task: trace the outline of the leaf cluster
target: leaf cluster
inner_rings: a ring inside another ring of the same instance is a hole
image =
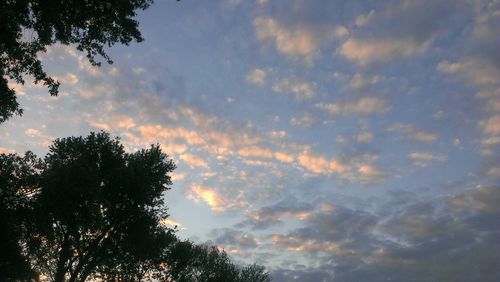
[[[94,0],[0,0],[0,124],[14,114],[21,115],[22,111],[16,98],[15,90],[8,85],[8,78],[24,85],[23,75],[31,75],[36,83],[41,83],[48,87],[50,95],[57,95],[60,83],[46,74],[38,55],[46,51],[47,47],[56,43],[67,45],[74,45],[80,51],[84,52],[91,64],[97,66],[101,64],[95,57],[99,56],[109,63],[113,62],[107,54],[104,49],[117,43],[127,45],[132,41],[142,42],[143,38],[138,28],[138,23],[134,18],[137,10],[144,10],[150,6],[153,0],[112,0],[108,1]]]

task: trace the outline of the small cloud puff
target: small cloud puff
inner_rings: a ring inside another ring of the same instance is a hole
[[[265,70],[257,68],[256,68],[252,70],[246,75],[246,80],[250,83],[255,85],[262,86],[266,84],[266,74]]]
[[[306,81],[302,81],[295,79],[282,79],[276,83],[272,86],[272,90],[277,93],[281,93],[288,92],[293,93],[298,100],[309,99],[313,98],[315,95],[314,84]]]
[[[331,115],[336,115],[343,114],[341,115],[362,114],[383,113],[390,110],[390,106],[383,99],[376,97],[369,96],[354,100],[339,104],[335,104],[321,103],[316,104],[316,107],[325,111]]]
[[[446,157],[443,155],[435,155],[431,153],[427,152],[412,152],[408,154],[408,158],[410,158],[415,166],[425,167],[434,161],[445,161]]]
[[[416,141],[424,143],[433,143],[438,139],[438,135],[434,133],[418,130],[415,126],[411,124],[396,123],[385,129],[389,132],[395,132],[403,134],[406,138]]]

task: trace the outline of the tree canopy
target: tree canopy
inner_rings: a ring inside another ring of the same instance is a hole
[[[59,82],[50,77],[43,69],[42,63],[37,55],[46,51],[47,46],[57,43],[66,45],[73,44],[80,51],[85,53],[91,64],[97,66],[101,64],[95,57],[99,56],[109,63],[113,63],[111,59],[105,52],[105,48],[118,43],[127,45],[132,41],[142,42],[141,34],[138,28],[138,22],[133,19],[137,10],[143,10],[149,7],[153,0],[115,0],[109,1],[85,0],[0,0],[0,123],[16,114],[20,116],[23,112],[16,98],[15,90],[8,85],[9,78],[18,83],[24,84],[23,75],[31,75],[36,83],[41,83],[47,87],[51,95],[58,95]]]
[[[55,140],[44,158],[40,159],[29,151],[22,156],[14,154],[0,154],[0,210],[1,230],[0,281],[85,281],[96,279],[107,281],[145,281],[155,279],[162,281],[263,281],[270,281],[267,273],[262,267],[254,265],[241,268],[232,263],[226,253],[216,248],[181,240],[176,235],[174,230],[161,224],[168,216],[163,200],[172,183],[169,174],[175,169],[175,165],[158,145],[128,154],[118,140],[103,131],[83,137],[70,137]]]

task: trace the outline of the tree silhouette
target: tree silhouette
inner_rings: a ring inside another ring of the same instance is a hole
[[[156,279],[162,281],[235,281],[239,282],[254,281],[270,281],[263,267],[253,266],[239,268],[231,262],[226,253],[215,248],[179,240],[173,231],[160,223],[169,216],[163,201],[166,192],[172,183],[169,175],[175,168],[175,164],[163,153],[158,145],[132,153],[125,152],[118,139],[112,139],[107,132],[92,133],[86,137],[70,137],[55,140],[44,159],[39,159],[29,151],[22,156],[0,154],[0,226],[5,229],[1,231],[0,281],[35,281],[42,275],[44,281],[67,282],[95,280],[108,281],[140,281]]]
[[[15,0],[11,1],[0,1],[0,124],[14,114],[22,115],[22,110],[17,102],[15,90],[8,86],[8,78],[24,85],[23,75],[30,75],[34,77],[35,83],[41,83],[47,86],[51,95],[57,95],[59,83],[45,73],[37,54],[47,51],[46,47],[56,43],[60,43],[65,45],[74,44],[78,50],[84,52],[92,65],[97,66],[101,64],[96,60],[96,56],[101,56],[109,63],[113,62],[103,49],[118,43],[127,45],[134,40],[138,42],[143,40],[138,29],[138,22],[133,19],[137,9],[147,9],[153,0],[114,0],[110,1],[88,0]]]
[[[151,260],[159,255],[155,254],[169,243],[170,231],[159,225],[160,221],[167,217],[166,209],[163,204],[163,194],[171,183],[169,175],[176,167],[157,146],[131,154],[125,152],[117,139],[111,139],[107,133],[102,132],[97,134],[93,133],[86,137],[73,137],[56,140],[45,157],[40,175],[39,194],[35,203],[33,216],[36,220],[32,231],[34,235],[29,247],[37,268],[41,273],[53,274],[52,280],[56,282],[63,281],[69,276],[68,281],[85,281],[97,272],[99,266],[107,266],[107,269],[127,269],[139,275],[150,270],[138,266],[145,266]]]
[[[40,163],[32,153],[28,152],[22,157],[12,154],[0,154],[0,261],[0,281],[14,281],[19,280],[28,281],[34,279],[36,276],[23,252],[20,244],[26,231],[26,225],[31,202],[30,196],[37,184],[34,177],[37,164]]]
[[[180,241],[170,246],[168,253],[165,257],[166,266],[168,266],[164,272],[164,281],[190,282],[194,281],[201,282],[235,281],[236,282],[267,282],[271,281],[269,275],[262,266],[252,265],[240,268],[233,264],[227,254],[214,246],[197,245],[189,241]],[[173,281],[168,279],[173,277]]]

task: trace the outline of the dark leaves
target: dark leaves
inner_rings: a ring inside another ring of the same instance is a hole
[[[46,51],[46,47],[56,43],[60,43],[65,45],[74,44],[77,49],[85,53],[91,64],[97,66],[101,64],[96,58],[101,56],[107,63],[112,63],[111,59],[106,53],[104,49],[118,43],[127,45],[133,41],[141,42],[143,39],[138,28],[138,22],[133,19],[138,9],[144,10],[151,4],[153,0],[119,0],[109,1],[87,0],[72,0],[68,1],[46,0],[41,1],[27,0],[1,1],[0,8],[0,123],[15,115],[22,115],[22,110],[16,100],[14,89],[10,88],[6,77],[18,83],[24,84],[23,75],[30,75],[34,77],[36,83],[42,83],[48,88],[51,95],[57,95],[59,83],[46,74],[43,69],[41,61],[37,58],[37,54]]]

